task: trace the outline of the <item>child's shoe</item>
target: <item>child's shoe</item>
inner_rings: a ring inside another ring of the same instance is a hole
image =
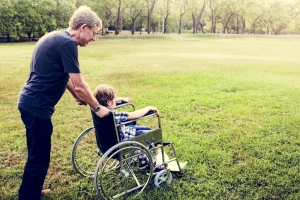
[[[152,175],[156,175],[158,173],[163,170],[165,170],[165,168],[162,164],[161,166],[155,167],[154,168]]]
[[[142,170],[148,170],[149,172],[150,167],[149,162],[145,159],[140,159],[138,166],[139,169]]]

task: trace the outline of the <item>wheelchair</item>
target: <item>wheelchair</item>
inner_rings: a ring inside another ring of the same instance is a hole
[[[91,110],[94,126],[87,129],[80,134],[73,145],[72,154],[72,163],[75,170],[83,176],[94,179],[94,188],[98,196],[102,199],[133,198],[142,193],[150,181],[154,180],[154,185],[159,188],[164,187],[172,182],[172,172],[182,176],[183,170],[186,166],[188,162],[182,163],[178,161],[173,144],[162,140],[162,132],[160,120],[160,116],[152,112],[147,113],[146,115],[138,119],[124,122],[120,124],[115,123],[113,111],[108,117],[100,118]],[[119,141],[118,127],[122,125],[131,124],[135,124],[139,120],[143,120],[152,117],[157,117],[157,128],[129,140],[123,141]],[[140,158],[141,156],[148,161],[149,165],[144,169],[140,169]],[[117,108],[121,108],[125,106],[131,106],[133,111],[135,109],[133,104],[122,102]],[[171,160],[165,150],[173,156]],[[155,172],[157,168],[163,169]]]

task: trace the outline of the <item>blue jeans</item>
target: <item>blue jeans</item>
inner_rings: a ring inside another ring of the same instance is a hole
[[[146,126],[135,126],[136,128],[136,135],[134,136],[137,136],[143,134],[152,130],[150,127]]]
[[[27,161],[25,166],[21,185],[19,191],[19,200],[40,200],[41,191],[42,189],[49,165],[50,161],[51,141],[51,137],[53,129],[52,123],[51,119],[44,119],[33,116],[27,112],[19,108],[21,114],[21,118],[25,126],[26,130],[26,134],[28,153]]]

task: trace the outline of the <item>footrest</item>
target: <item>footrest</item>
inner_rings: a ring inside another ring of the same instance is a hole
[[[170,170],[170,171],[174,172],[178,172],[180,171],[178,165],[176,161],[175,160],[173,161],[169,163],[168,162],[168,167]],[[179,164],[182,171],[187,165],[187,161],[183,162],[179,162]]]
[[[170,171],[175,172],[179,172],[180,170],[179,168],[176,160],[174,160],[170,162],[168,162],[170,160],[168,155],[165,152],[164,154],[164,160],[167,164],[168,163],[168,169],[170,169]],[[160,150],[158,153],[157,151],[156,160],[156,164],[159,165],[163,164],[162,158],[162,154]],[[183,162],[179,162],[179,165],[181,169],[184,169],[187,165],[187,161]]]

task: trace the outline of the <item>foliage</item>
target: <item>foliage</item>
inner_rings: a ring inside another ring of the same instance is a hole
[[[67,27],[69,18],[75,10],[74,1],[72,0],[17,0],[2,0],[1,10],[0,17],[1,15],[0,26],[1,33],[6,35],[8,39],[19,40],[25,33],[28,37],[29,42],[32,37],[45,35],[44,34],[53,30]]]
[[[82,73],[92,89],[101,83],[111,84],[117,88],[120,95],[132,98],[137,109],[152,104],[160,109],[164,140],[173,142],[179,161],[188,161],[188,165],[182,178],[174,176],[172,184],[162,189],[156,189],[151,183],[138,199],[279,199],[299,199],[300,195],[299,185],[300,175],[299,151],[300,99],[299,36],[283,36],[216,34],[145,34],[127,35],[123,33],[118,36],[111,35],[102,37],[85,48],[79,48],[79,58]],[[16,195],[20,184],[27,153],[24,128],[16,104],[18,94],[28,75],[31,54],[35,43],[0,44],[0,71],[2,75],[0,79],[0,119],[0,199],[11,199]],[[70,156],[73,142],[80,133],[92,124],[89,107],[78,106],[71,95],[67,91],[56,107],[56,111],[53,117],[54,131],[52,138],[52,146],[51,163],[44,187],[52,189],[49,198],[58,200],[71,199],[96,199],[92,181],[81,177],[73,169]]]
[[[7,42],[9,42],[11,37],[16,38],[18,38],[18,33],[17,31],[20,26],[20,22],[19,24],[18,21],[15,15],[14,4],[15,0],[9,1],[11,0],[1,0],[0,3],[1,3],[0,6],[1,13],[0,14],[0,26],[1,34],[7,36]]]
[[[163,30],[164,33],[175,32],[180,33],[182,28],[193,29],[194,34],[199,32],[222,33],[231,33],[238,34],[242,33],[263,34],[272,34],[276,35],[290,33],[299,33],[299,22],[298,17],[300,13],[300,0],[294,0],[283,1],[279,0],[254,0],[250,1],[244,0],[100,0],[0,0],[0,31],[2,41],[18,41],[27,36],[29,41],[34,37],[38,37],[50,31],[54,30],[67,28],[69,19],[76,8],[82,5],[90,6],[100,17],[103,21],[103,25],[111,30],[124,28],[133,32],[137,31],[142,28],[146,28],[148,34]],[[119,35],[119,30],[114,32]]]

